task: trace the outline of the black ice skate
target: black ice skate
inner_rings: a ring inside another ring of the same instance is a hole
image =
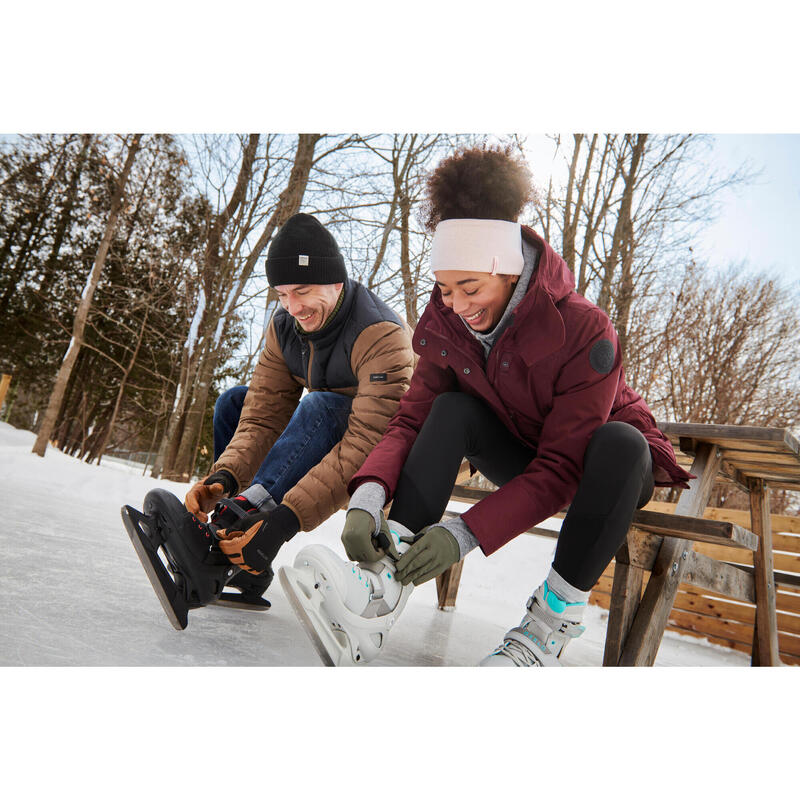
[[[127,505],[121,508],[122,519],[135,550],[170,622],[178,631],[187,628],[189,610],[220,601],[234,600],[239,607],[267,609],[270,603],[259,596],[253,597],[253,591],[238,586],[242,593],[224,593],[223,589],[229,581],[236,578],[239,571],[219,549],[215,535],[216,527],[210,523],[203,523],[187,511],[183,504],[171,493],[162,489],[153,489],[144,498],[143,513]]]
[[[261,597],[273,581],[274,573],[270,567],[258,575],[243,570],[239,571],[227,582],[226,587],[239,591],[225,591],[213,602],[217,605],[248,610],[265,610],[271,607],[270,602]],[[211,527],[218,530],[226,528],[234,522],[261,509],[253,507],[249,500],[243,496],[218,501],[211,518]],[[275,503],[270,499],[271,506],[275,508]]]

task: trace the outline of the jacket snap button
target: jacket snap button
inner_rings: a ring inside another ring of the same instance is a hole
[[[447,356],[447,351],[442,349],[441,354],[443,357]]]
[[[465,373],[463,374],[469,375],[470,373],[470,369],[468,368],[464,368],[463,372]]]
[[[426,344],[426,339],[422,338],[419,343],[420,343],[421,346],[425,346]]]

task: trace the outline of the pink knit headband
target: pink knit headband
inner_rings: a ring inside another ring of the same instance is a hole
[[[520,224],[503,220],[471,219],[451,219],[440,222],[437,226],[433,237],[431,253],[431,271],[448,270],[472,271],[496,274],[521,275],[523,268],[523,261]]]

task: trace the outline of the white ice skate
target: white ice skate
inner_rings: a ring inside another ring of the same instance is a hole
[[[403,587],[395,578],[395,560],[389,555],[377,562],[362,562],[358,564],[342,559],[324,545],[314,544],[302,549],[296,556],[293,567],[279,568],[279,579],[286,595],[324,663],[329,666],[361,665],[372,660],[382,651],[387,636],[403,609],[413,588],[413,583]],[[390,524],[395,547],[400,555],[410,546],[399,538],[413,535],[393,520]]]
[[[508,631],[502,644],[480,662],[480,666],[500,667],[531,666],[561,666],[559,658],[569,641],[581,635],[586,628],[580,624],[586,603],[567,603],[550,590],[546,580],[528,600],[526,613],[519,626]]]

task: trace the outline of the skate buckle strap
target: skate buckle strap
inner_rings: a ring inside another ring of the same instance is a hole
[[[234,498],[227,498],[217,501],[214,510],[216,514],[221,514],[228,510],[232,511],[238,518],[243,518],[257,511],[246,497],[241,495]],[[232,501],[241,500],[249,504],[252,508],[246,509],[243,505]]]
[[[560,616],[549,613],[548,609],[544,607],[531,596],[527,605],[528,613],[521,623],[520,629],[524,631],[533,623],[540,629],[545,639],[554,633],[571,638],[578,638],[585,630],[585,626],[571,620],[565,619]],[[586,603],[566,604],[569,605],[582,606]],[[532,639],[534,638],[526,633],[525,635]]]
[[[543,588],[543,598],[552,612],[561,615],[569,608],[585,607],[586,602],[568,602],[564,600],[551,589],[546,581],[544,581]],[[530,611],[535,600],[533,594],[528,600],[527,607]]]

